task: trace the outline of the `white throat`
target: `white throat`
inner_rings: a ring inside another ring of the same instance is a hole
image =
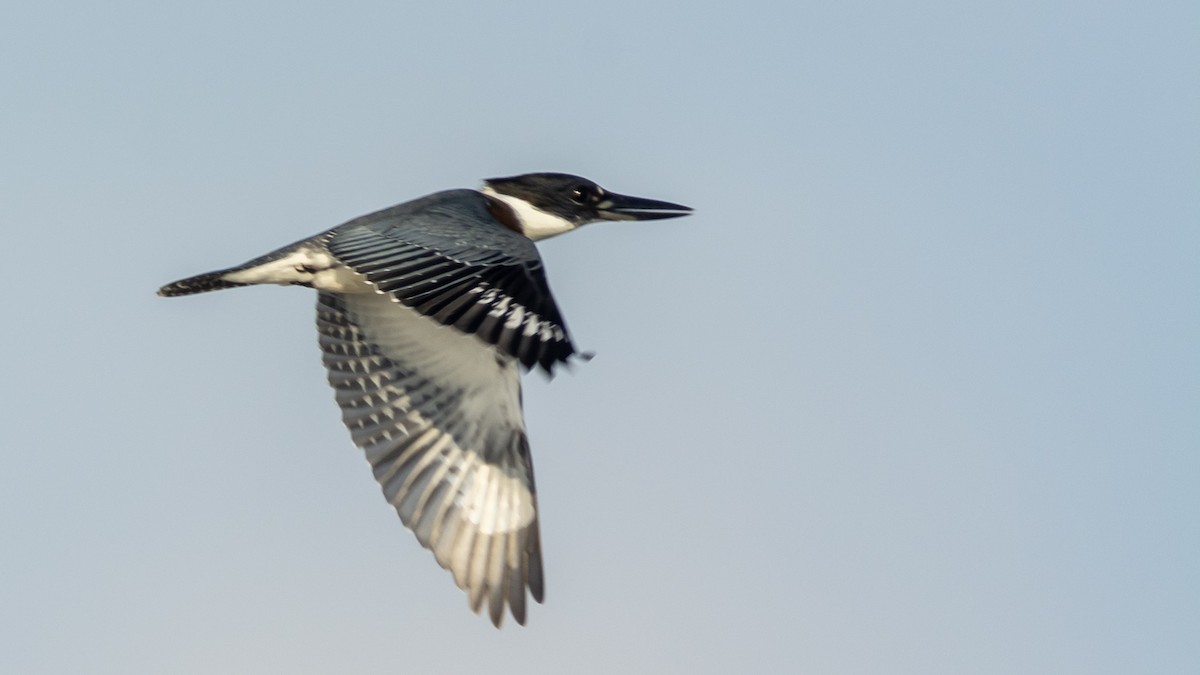
[[[539,209],[523,199],[499,193],[489,186],[484,186],[479,190],[485,194],[499,200],[512,208],[520,224],[522,233],[530,239],[536,241],[567,232],[576,228],[575,224],[561,217]]]

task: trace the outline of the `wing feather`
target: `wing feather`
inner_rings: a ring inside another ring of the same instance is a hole
[[[346,424],[356,444],[363,449],[388,503],[468,595],[469,606],[478,613],[486,602],[491,621],[499,627],[506,607],[519,624],[526,619],[526,593],[541,603],[543,584],[534,480],[521,411],[518,367],[515,358],[408,308],[385,295],[369,293],[341,294],[319,293],[317,321],[324,361]]]

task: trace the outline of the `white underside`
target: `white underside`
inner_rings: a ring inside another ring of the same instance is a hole
[[[336,261],[330,254],[316,247],[304,246],[285,257],[251,268],[225,274],[222,278],[230,282],[248,284],[307,284],[319,290],[343,293],[356,293],[374,291],[373,287],[360,275]]]

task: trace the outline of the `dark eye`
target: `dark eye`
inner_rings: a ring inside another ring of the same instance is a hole
[[[597,195],[596,191],[592,186],[584,185],[580,185],[572,189],[571,196],[572,201],[580,205],[585,205],[596,200]]]

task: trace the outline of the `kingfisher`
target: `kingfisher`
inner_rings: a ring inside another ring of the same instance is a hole
[[[485,180],[479,189],[456,189],[438,192],[357,218],[239,265],[163,285],[157,294],[170,297],[257,284],[295,285],[317,289],[317,330],[328,379],[354,443],[363,450],[387,501],[467,596],[470,608],[478,614],[486,601],[491,622],[500,628],[507,608],[518,625],[525,623],[527,598],[543,602],[544,582],[533,467],[522,411],[520,372],[539,369],[548,375],[578,354],[547,282],[545,267],[534,242],[598,221],[642,221],[686,216],[693,210],[680,204],[616,194],[583,177],[560,173],[535,173]]]

